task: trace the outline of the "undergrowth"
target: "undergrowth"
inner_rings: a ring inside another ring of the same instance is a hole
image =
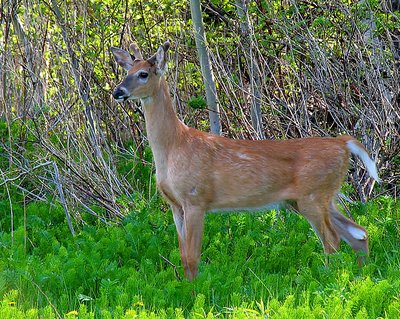
[[[86,223],[74,238],[69,232],[62,206],[41,202],[31,202],[24,207],[14,202],[14,231],[10,230],[9,200],[0,201],[0,318],[222,318],[400,318],[400,279],[398,202],[389,197],[380,197],[364,205],[354,205],[351,210],[357,221],[369,230],[371,254],[363,268],[358,268],[355,255],[346,244],[342,243],[340,252],[329,257],[329,268],[325,267],[325,257],[320,243],[307,222],[295,213],[273,212],[250,214],[207,214],[199,276],[192,284],[184,279],[172,214],[158,197],[147,203],[139,200],[121,225],[107,226],[94,219]]]

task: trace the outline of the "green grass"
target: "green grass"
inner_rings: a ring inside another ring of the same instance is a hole
[[[10,228],[8,200],[0,202],[0,318],[210,318],[400,318],[400,290],[399,229],[398,223],[399,203],[388,197],[381,197],[367,204],[352,207],[352,212],[358,222],[369,230],[371,254],[364,268],[358,269],[355,255],[346,244],[342,243],[340,252],[330,256],[328,269],[324,264],[325,257],[320,244],[308,223],[301,217],[292,213],[207,214],[199,276],[192,284],[183,278],[176,235],[171,213],[159,199],[147,204],[139,203],[121,226],[106,226],[95,221],[82,227],[76,237],[70,236],[62,208],[45,203],[33,202],[26,206],[27,226],[25,231],[23,220],[23,207],[14,203],[15,227],[12,238]]]

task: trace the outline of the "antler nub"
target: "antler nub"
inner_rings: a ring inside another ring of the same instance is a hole
[[[170,43],[168,40],[164,42],[163,47],[165,53],[169,48],[170,46]]]
[[[129,48],[134,54],[135,59],[140,60],[144,59],[143,58],[143,57],[136,43],[131,43]]]

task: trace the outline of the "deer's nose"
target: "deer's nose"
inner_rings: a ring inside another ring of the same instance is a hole
[[[117,87],[112,94],[114,98],[117,102],[121,102],[125,101],[129,97],[129,93],[127,92],[126,88],[122,87]]]

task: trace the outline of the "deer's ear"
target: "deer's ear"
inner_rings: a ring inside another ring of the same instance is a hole
[[[166,53],[170,46],[170,44],[167,40],[163,45],[159,47],[155,55],[154,55],[149,59],[148,60],[149,63],[156,66],[156,70],[157,74],[162,75],[166,72],[167,68],[167,66]]]
[[[128,71],[132,68],[133,64],[133,60],[132,57],[129,52],[115,47],[111,47],[111,49],[110,49],[114,56],[116,61],[121,67],[127,71]]]

